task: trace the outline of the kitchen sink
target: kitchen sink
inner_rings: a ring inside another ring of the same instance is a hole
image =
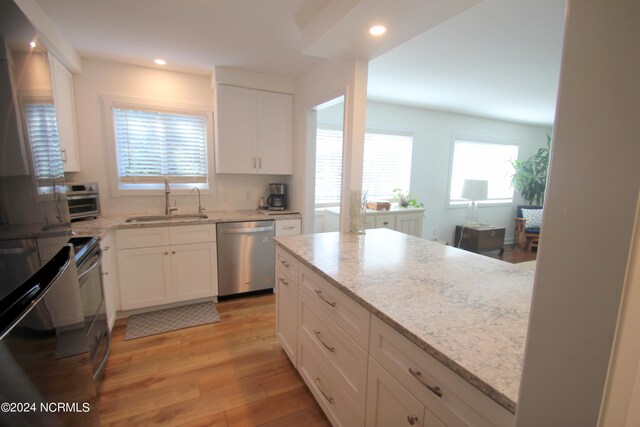
[[[125,222],[151,222],[160,221],[183,220],[187,220],[191,219],[195,220],[200,219],[206,219],[209,217],[205,214],[177,214],[173,215],[158,215],[140,216],[130,217],[125,220]]]

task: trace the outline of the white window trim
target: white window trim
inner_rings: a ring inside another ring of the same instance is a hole
[[[140,188],[136,188],[136,184],[128,184],[126,189],[120,188],[120,183],[118,172],[117,156],[115,139],[113,107],[128,108],[152,109],[156,111],[164,111],[170,113],[182,113],[206,116],[207,146],[207,183],[196,184],[192,183],[188,184],[171,183],[171,193],[178,195],[189,195],[193,187],[199,187],[202,194],[209,194],[213,191],[214,175],[213,118],[213,107],[209,105],[200,105],[170,102],[158,100],[135,98],[107,95],[100,96],[102,106],[107,140],[109,178],[112,197],[154,195],[164,195],[164,184],[140,184]]]
[[[469,205],[469,201],[463,201],[451,202],[450,197],[453,172],[453,164],[454,160],[455,144],[457,140],[462,140],[472,142],[492,144],[513,145],[518,146],[518,152],[520,153],[522,146],[520,142],[513,140],[494,137],[490,137],[466,134],[457,134],[452,134],[450,145],[449,166],[447,184],[446,198],[445,203],[446,209],[467,209]],[[499,207],[514,206],[516,195],[514,190],[514,195],[510,202],[500,201],[477,201],[478,208],[493,207]]]

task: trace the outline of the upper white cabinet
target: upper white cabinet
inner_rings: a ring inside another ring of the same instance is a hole
[[[215,144],[216,150],[216,173],[268,174],[293,174],[293,168],[293,99],[291,95],[223,85],[217,85],[216,90],[216,126],[217,136]]]
[[[64,171],[69,172],[80,171],[80,166],[76,126],[76,116],[73,85],[73,74],[51,54],[49,56],[53,95],[56,113],[56,118],[61,149]]]

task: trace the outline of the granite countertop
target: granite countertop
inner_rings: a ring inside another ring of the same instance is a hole
[[[508,410],[515,413],[522,368],[534,275],[534,270],[526,270],[508,263],[386,229],[373,229],[362,235],[335,232],[309,235],[276,237],[277,244],[290,251],[300,260],[406,337]]]
[[[208,211],[204,213],[209,217],[205,219],[193,218],[194,219],[186,218],[146,222],[126,222],[127,218],[138,216],[150,215],[149,213],[143,214],[130,214],[114,216],[103,216],[90,220],[81,220],[72,222],[71,225],[74,234],[81,236],[96,236],[103,238],[110,230],[119,229],[150,227],[158,227],[184,225],[211,224],[222,222],[247,221],[267,220],[300,219],[301,215],[297,212],[289,211],[280,212],[276,211],[239,210],[237,211]]]

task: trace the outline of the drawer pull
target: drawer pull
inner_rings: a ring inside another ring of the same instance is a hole
[[[437,386],[432,386],[423,381],[421,372],[419,371],[415,371],[411,368],[409,368],[409,373],[415,377],[418,381],[426,387],[438,397],[442,397],[442,390]]]
[[[279,281],[285,285],[286,286],[290,285],[289,284],[288,281],[283,278],[279,278]]]
[[[290,229],[294,229],[296,227],[292,226],[286,226],[288,227],[283,227],[283,229],[290,230]]]
[[[101,249],[104,251],[108,251],[110,248],[110,246],[105,246],[105,247]]]
[[[320,383],[320,379],[318,377],[314,377],[314,381],[318,389],[323,396],[329,403],[333,404],[334,399],[333,397],[329,397],[323,390]]]
[[[280,260],[281,264],[288,268],[291,266],[289,263],[284,260]]]
[[[414,425],[418,420],[418,417],[415,415],[408,415],[407,418],[407,420],[410,425]]]
[[[327,299],[322,296],[322,291],[318,290],[314,290],[317,296],[323,300],[326,303],[332,307],[334,307],[336,306],[336,302],[332,302],[327,300]]]
[[[390,223],[388,221],[384,221],[383,224],[383,225],[387,225]]]
[[[314,333],[318,339],[321,343],[323,345],[331,352],[333,353],[335,352],[335,348],[327,345],[321,337],[321,335],[320,331],[314,330]]]

